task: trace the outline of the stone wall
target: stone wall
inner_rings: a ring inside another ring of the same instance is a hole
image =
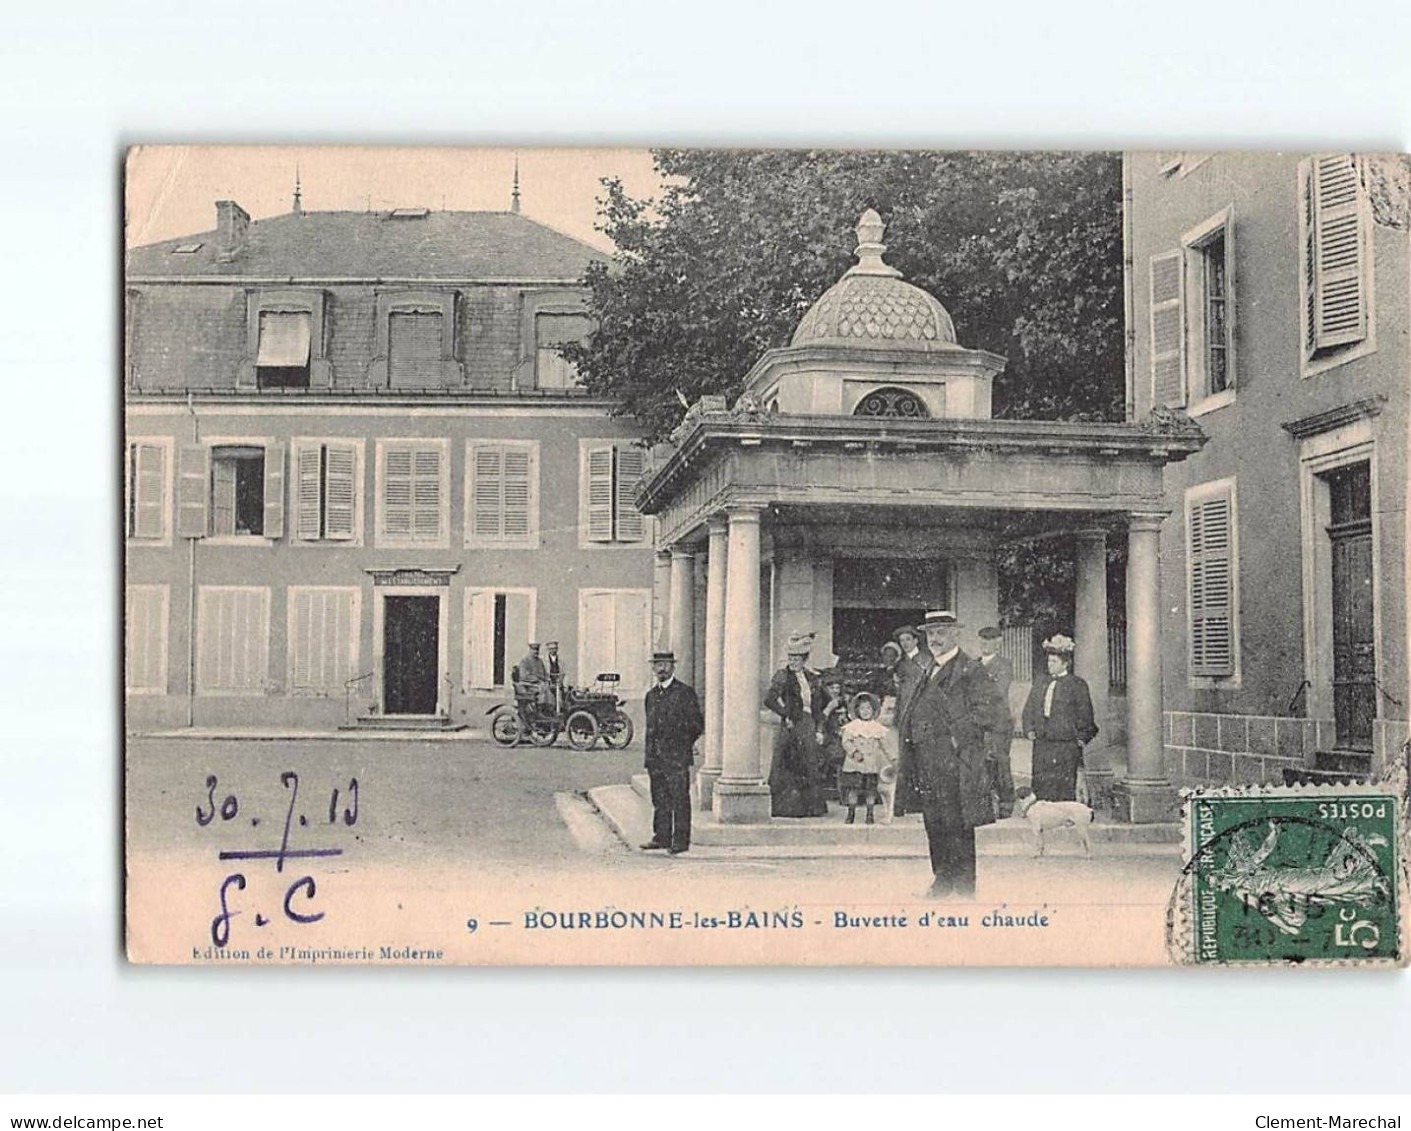
[[[1322,719],[1167,711],[1165,715],[1165,769],[1173,784],[1283,782],[1283,769],[1313,766],[1317,750],[1330,751],[1335,747],[1334,721]],[[1407,738],[1407,721],[1377,720],[1374,732],[1373,771],[1380,772],[1390,752],[1394,753]]]

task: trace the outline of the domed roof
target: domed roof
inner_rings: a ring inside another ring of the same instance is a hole
[[[927,292],[903,280],[899,271],[882,261],[886,246],[880,242],[884,226],[877,212],[869,208],[858,221],[858,263],[816,301],[798,324],[791,345],[863,346],[924,351],[958,346],[953,321],[941,303]]]

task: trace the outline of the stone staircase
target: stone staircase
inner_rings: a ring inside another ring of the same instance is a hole
[[[1372,780],[1372,753],[1368,751],[1340,750],[1315,750],[1313,767],[1286,768],[1282,771],[1286,785],[1336,784],[1361,784]]]
[[[780,820],[758,825],[722,824],[709,812],[693,810],[692,853],[732,858],[847,857],[914,858],[927,855],[926,835],[918,814],[884,822],[869,826],[861,823],[862,812],[854,825],[843,824],[843,810],[835,804],[827,817]],[[623,841],[634,849],[651,837],[651,808],[648,776],[641,772],[628,784],[602,786],[588,791],[589,800]],[[1091,833],[1094,856],[1179,855],[1181,831],[1178,823],[1131,825],[1098,820]],[[977,829],[977,851],[982,855],[1028,855],[1034,850],[1030,826],[1020,818],[1011,818]],[[1049,835],[1049,853],[1056,855],[1082,853],[1076,836],[1066,830]]]
[[[373,732],[418,732],[447,733],[466,729],[466,724],[453,722],[447,715],[363,715],[358,717],[355,723],[340,725],[339,730]]]

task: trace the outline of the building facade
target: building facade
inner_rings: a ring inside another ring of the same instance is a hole
[[[961,643],[973,650],[977,630],[998,618],[997,550],[1004,539],[1075,541],[1077,670],[1093,690],[1101,715],[1109,679],[1106,548],[1118,538],[1127,546],[1127,758],[1122,780],[1110,789],[1118,812],[1135,823],[1169,819],[1176,796],[1163,771],[1159,533],[1168,513],[1162,470],[1197,453],[1205,437],[1180,415],[1156,413],[1138,422],[1080,423],[991,419],[991,383],[1005,359],[961,344],[949,313],[935,297],[907,283],[883,258],[882,221],[869,210],[857,225],[857,264],[809,308],[788,346],[767,351],[744,377],[744,392],[734,405],[710,396],[694,404],[637,492],[643,510],[657,519],[657,545],[670,559],[667,628],[677,654],[703,654],[704,758],[697,779],[698,804],[724,823],[755,824],[771,821],[768,769],[772,717],[761,718],[761,695],[791,633],[812,631],[815,667],[852,652],[875,656],[896,627],[916,623],[927,609],[952,608],[965,624]],[[1092,760],[1088,787],[1107,793],[1114,771]],[[705,573],[702,621],[699,575]]]
[[[1203,449],[1165,473],[1170,517],[1162,529],[1163,647],[1167,773],[1176,781],[1279,781],[1287,768],[1377,769],[1407,735],[1406,524],[1408,389],[1411,384],[1407,167],[1403,159],[1351,155],[1140,153],[1127,158],[1130,333],[1129,403],[1137,417],[1162,406],[1187,411],[1210,439]]]
[[[632,424],[609,416],[610,405],[585,396],[557,347],[590,331],[580,280],[599,252],[517,212],[303,212],[296,197],[292,213],[254,222],[234,201],[219,202],[214,231],[128,250],[126,281],[124,520],[126,544],[126,702],[130,727],[260,725],[323,728],[389,718],[434,725],[474,723],[506,694],[511,671],[531,640],[557,640],[569,681],[588,684],[601,671],[619,672],[625,696],[638,699],[647,686],[654,572],[651,528],[631,499],[645,459]]]

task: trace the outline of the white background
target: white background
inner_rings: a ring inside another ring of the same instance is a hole
[[[136,141],[882,145],[1190,148],[1270,146],[1406,149],[1411,128],[1411,8],[1397,3],[999,3],[577,3],[172,2],[8,6],[0,49],[0,376],[4,381],[0,532],[0,1091],[651,1089],[1083,1090],[1380,1090],[1404,1085],[1411,1044],[1411,984],[1405,976],[1286,972],[263,970],[128,968],[121,959],[118,704],[119,171],[122,146]]]

